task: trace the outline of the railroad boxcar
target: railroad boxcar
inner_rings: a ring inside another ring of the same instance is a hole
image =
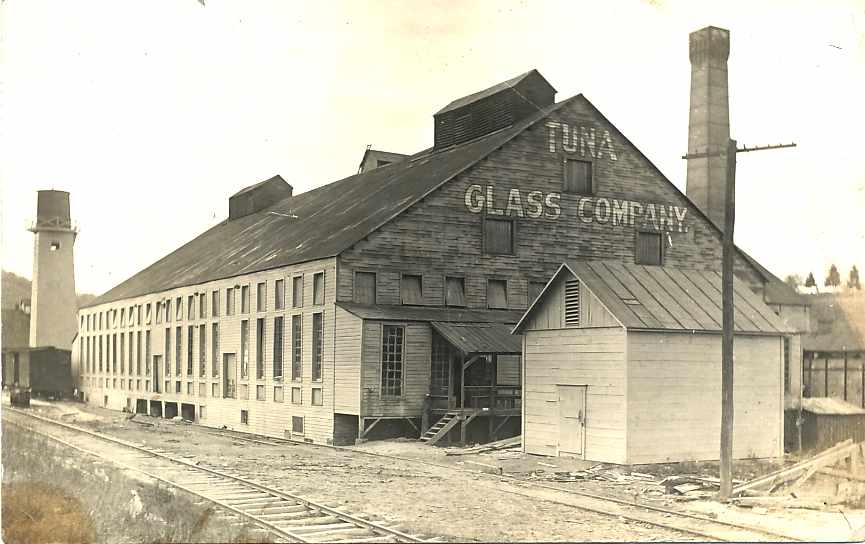
[[[15,390],[25,390],[35,397],[58,398],[69,398],[73,396],[74,386],[71,369],[71,351],[59,349],[52,347],[36,347],[34,348],[16,348],[4,349],[2,353],[3,379],[3,387]]]

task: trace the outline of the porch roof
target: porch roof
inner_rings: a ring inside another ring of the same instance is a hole
[[[522,337],[510,334],[511,326],[506,324],[496,323],[446,322],[432,321],[431,325],[446,340],[465,354],[476,353],[495,353],[518,354],[522,352]]]

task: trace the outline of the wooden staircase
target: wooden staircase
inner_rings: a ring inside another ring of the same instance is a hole
[[[421,436],[420,440],[428,445],[433,445],[446,436],[449,431],[460,421],[459,412],[448,412],[440,419]]]

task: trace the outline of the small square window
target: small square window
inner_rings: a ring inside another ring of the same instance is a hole
[[[354,297],[354,302],[362,304],[369,304],[371,305],[376,303],[376,274],[373,272],[355,272]]]
[[[293,387],[291,390],[291,400],[292,404],[302,404],[302,389],[299,387]]]
[[[323,405],[323,393],[321,388],[312,388],[311,401],[312,405],[319,406]]]
[[[301,416],[292,416],[292,434],[304,434],[304,418]]]
[[[592,194],[592,163],[587,161],[566,159],[564,166],[564,174],[563,191],[567,193],[588,194]]]
[[[61,243],[58,241],[53,241],[51,242],[50,243],[50,251],[58,251],[61,247]]]
[[[636,264],[651,265],[662,265],[662,242],[661,233],[655,232],[637,232],[635,259]]]
[[[243,424],[248,424],[249,422],[249,414],[247,410],[241,410],[240,413],[240,423]]]
[[[508,307],[507,288],[507,280],[489,279],[487,285],[487,304],[489,308],[496,309],[505,309]]]
[[[417,275],[403,274],[401,278],[400,287],[400,291],[401,303],[406,305],[423,304],[422,275]]]
[[[482,221],[483,229],[483,247],[484,253],[494,255],[510,255],[514,254],[514,239],[515,223],[513,220],[484,218]]]
[[[261,401],[267,400],[266,399],[265,386],[263,385],[257,385],[256,388],[256,400]]]

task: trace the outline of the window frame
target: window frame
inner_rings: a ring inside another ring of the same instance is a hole
[[[304,274],[296,274],[292,276],[292,308],[303,308],[304,292]],[[298,300],[297,293],[295,287],[295,283],[299,281],[300,291],[300,295]]]
[[[638,265],[647,266],[664,266],[666,254],[664,240],[664,232],[646,229],[636,229],[634,235],[634,263]],[[639,257],[640,253],[639,249],[640,237],[642,235],[657,235],[659,242],[659,263],[652,263],[640,262]]]
[[[424,305],[425,298],[424,295],[424,284],[423,273],[402,272],[400,276],[399,293],[401,305],[416,306]],[[404,295],[403,286],[404,282],[407,277],[418,278],[419,280],[418,288],[419,296],[419,300],[414,302],[407,302],[404,298],[403,293]]]
[[[515,218],[507,217],[491,217],[483,216],[481,220],[481,231],[482,237],[481,241],[482,249],[482,254],[490,256],[516,256],[517,240],[517,221]],[[486,234],[487,224],[491,222],[508,222],[511,226],[511,236],[510,251],[506,253],[492,252],[487,246],[487,232]]]
[[[279,278],[274,281],[274,310],[285,310],[285,278]]]
[[[591,196],[595,194],[594,179],[594,162],[589,160],[566,157],[563,161],[562,186],[562,193],[566,194]],[[569,190],[568,185],[568,162],[581,163],[588,164],[587,177],[587,191]]]
[[[323,366],[324,344],[324,312],[316,312],[312,314],[312,333],[312,347],[311,380],[318,383],[323,381]],[[318,331],[316,331],[316,321],[318,321]]]
[[[377,272],[369,270],[354,270],[353,275],[353,282],[352,286],[353,290],[352,295],[352,301],[359,304],[370,304],[374,305],[377,304]],[[357,287],[358,285],[358,274],[371,275],[373,280],[373,298],[372,302],[360,302],[357,295],[358,291]]]
[[[379,372],[379,397],[382,399],[400,399],[404,397],[405,391],[405,357],[406,335],[407,327],[405,323],[386,322],[381,325],[379,343],[380,349]],[[385,351],[384,347],[385,329],[389,327],[397,328],[402,330],[402,343],[400,351],[400,387],[399,394],[386,393],[384,383]]]
[[[444,278],[443,301],[445,307],[450,307],[463,308],[467,307],[466,283],[466,279],[465,275],[456,275],[453,274],[449,275],[445,275]],[[448,280],[460,280],[462,284],[463,303],[461,304],[448,303]]]
[[[486,280],[485,300],[487,309],[506,310],[510,308],[510,304],[508,284],[509,283],[507,278],[495,277],[488,277]],[[492,282],[504,282],[504,306],[492,306],[490,302],[490,286]]]
[[[313,279],[312,282],[313,291],[312,296],[312,306],[323,306],[325,303],[326,281],[326,270],[320,270],[312,274]],[[320,277],[321,284],[319,289],[317,289],[316,280]]]

